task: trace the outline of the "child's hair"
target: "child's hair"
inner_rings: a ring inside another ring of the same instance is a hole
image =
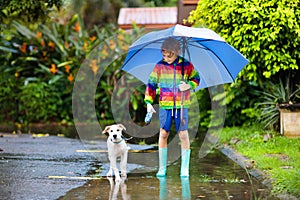
[[[162,45],[161,49],[165,49],[165,50],[177,52],[180,51],[180,45],[179,41],[173,38],[169,37],[170,38],[165,39]]]

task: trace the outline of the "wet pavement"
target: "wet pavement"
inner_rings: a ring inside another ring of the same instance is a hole
[[[192,151],[190,172],[191,176],[188,178],[180,178],[179,174],[180,168],[180,162],[175,162],[168,167],[168,175],[164,178],[158,178],[155,176],[156,170],[152,172],[143,172],[143,168],[134,170],[128,175],[128,179],[122,182],[117,184],[106,178],[101,176],[95,180],[90,180],[84,185],[69,191],[64,197],[60,198],[60,200],[100,199],[121,199],[126,200],[133,199],[154,200],[152,199],[167,200],[188,200],[195,199],[218,200],[232,199],[237,200],[254,200],[258,199],[271,200],[276,200],[277,198],[271,195],[269,190],[255,179],[249,180],[248,174],[239,166],[218,151],[213,152],[204,158],[198,159],[197,154],[199,149],[195,146]],[[133,152],[130,156],[137,156]]]
[[[82,144],[79,140],[54,136],[33,138],[32,136],[25,134],[18,135],[6,134],[1,134],[0,143],[0,147],[2,151],[0,151],[0,191],[1,189],[0,199],[10,199],[14,200],[23,199],[56,199],[63,195],[68,191],[74,188],[81,186],[87,181],[83,179],[67,179],[61,180],[50,178],[52,176],[72,176],[77,177],[84,176],[89,169],[91,164],[94,162],[94,158],[88,153],[76,153],[76,150],[84,148]]]
[[[180,162],[175,161],[168,168],[168,177],[159,179],[154,176],[157,164],[157,152],[141,153],[133,151],[129,153],[128,179],[118,183],[105,177],[108,166],[105,137],[85,145],[78,139],[72,139],[58,136],[36,137],[25,134],[18,135],[6,134],[0,134],[0,199],[16,200],[58,199],[63,200],[72,199],[275,199],[267,188],[254,179],[250,179],[246,172],[239,166],[218,151],[212,152],[204,158],[198,158],[197,154],[200,148],[196,145],[192,147],[190,178],[184,179],[179,178]],[[149,149],[148,145],[144,147],[132,144],[131,149]],[[148,160],[149,166],[143,166],[143,159]]]

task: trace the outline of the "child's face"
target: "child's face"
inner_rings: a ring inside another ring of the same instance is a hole
[[[165,61],[169,64],[173,63],[176,59],[179,53],[180,52],[171,51],[164,49],[162,49],[162,54]]]

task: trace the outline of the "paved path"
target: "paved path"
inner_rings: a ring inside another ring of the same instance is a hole
[[[39,137],[33,137],[27,134],[16,135],[0,133],[0,200],[32,200],[79,199],[107,199],[110,191],[110,185],[107,179],[100,177],[105,175],[108,169],[108,163],[106,149],[106,139],[104,136],[96,141],[91,141],[83,143],[78,139],[73,139],[55,136]],[[256,182],[253,186],[249,181],[234,184],[221,181],[230,177],[237,177],[238,180],[246,180],[247,177],[242,168],[238,168],[226,159],[228,158],[213,155],[200,159],[195,155],[191,161],[193,167],[190,172],[196,175],[191,177],[191,184],[188,188],[194,198],[201,196],[206,196],[206,199],[213,199],[217,196],[223,199],[224,195],[229,194],[238,199],[252,199],[251,195],[254,190],[258,196],[269,197],[269,191]],[[126,181],[128,188],[128,194],[135,199],[145,199],[146,195],[150,199],[160,196],[162,191],[172,191],[176,198],[181,195],[182,182],[178,177],[179,167],[178,162],[168,168],[170,174],[177,174],[169,177],[164,183],[170,182],[167,187],[154,177],[148,177],[149,172],[156,170],[157,164],[157,152],[147,152],[147,157],[143,152],[135,153],[134,150],[138,150],[149,149],[151,146],[130,145],[132,152],[130,153],[127,167],[130,174],[128,181]],[[212,181],[208,183],[201,179],[207,175],[213,179],[221,180],[217,182]],[[198,147],[192,150],[197,153]],[[135,192],[136,188],[139,188],[139,193]],[[96,171],[101,167],[101,172]],[[275,199],[274,197],[264,199]]]
[[[65,194],[70,190],[83,185],[90,179],[97,179],[96,174],[104,177],[107,172],[109,167],[107,153],[106,136],[101,136],[95,141],[82,143],[79,139],[72,139],[63,137],[43,135],[36,135],[41,137],[36,137],[26,134],[10,134],[0,133],[0,199],[11,200],[34,200],[57,199]],[[132,164],[137,162],[129,160],[127,168],[128,172],[142,168],[142,164]],[[132,150],[142,150],[152,148],[149,146],[129,145]],[[101,167],[102,171],[95,173]]]
[[[59,179],[51,178],[51,176],[81,177],[85,175],[95,160],[89,153],[77,153],[76,150],[80,149],[84,149],[84,147],[80,140],[54,136],[44,137],[39,137],[35,138],[26,134],[17,135],[7,134],[0,134],[0,184],[0,199],[22,200],[31,199],[37,200],[40,199],[56,199],[63,195],[68,191],[84,184],[87,181],[83,179]]]

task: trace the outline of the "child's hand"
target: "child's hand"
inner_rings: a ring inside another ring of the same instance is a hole
[[[147,113],[156,113],[155,109],[153,107],[150,103],[147,103]]]
[[[179,85],[179,89],[181,92],[186,91],[191,89],[191,86],[183,81],[181,81]]]

